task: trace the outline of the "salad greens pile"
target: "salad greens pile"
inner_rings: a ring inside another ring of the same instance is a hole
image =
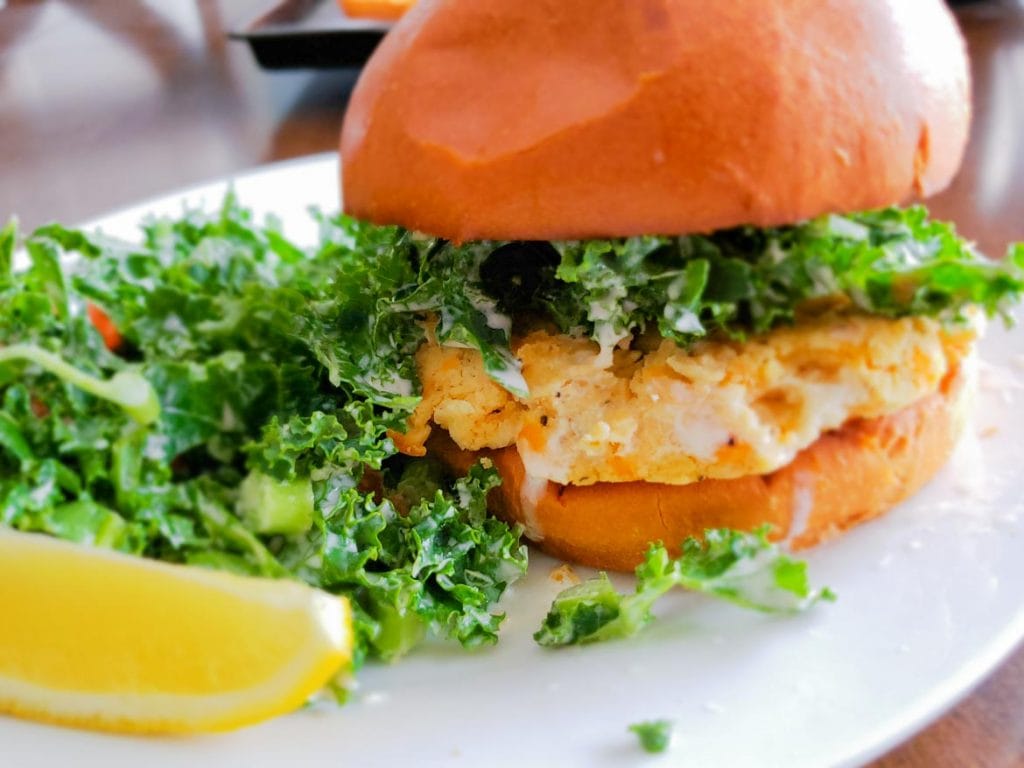
[[[476,465],[465,478],[449,479],[428,461],[399,458],[387,431],[415,401],[410,392],[369,397],[385,380],[360,355],[391,341],[367,323],[366,298],[410,274],[407,262],[397,275],[381,269],[394,244],[388,239],[374,263],[372,236],[347,244],[324,218],[324,241],[307,253],[286,241],[274,225],[258,228],[230,196],[215,216],[190,211],[179,220],[152,220],[144,225],[142,243],[132,244],[49,225],[24,240],[29,268],[16,272],[12,266],[17,233],[8,225],[0,242],[0,524],[150,557],[262,576],[296,578],[351,598],[356,616],[358,658],[396,659],[430,631],[474,647],[495,641],[503,616],[491,607],[527,566],[519,531],[486,515],[486,493],[499,482],[495,470]],[[116,350],[109,350],[94,321],[99,307],[115,328]]]
[[[523,324],[541,322],[598,340],[606,348],[652,328],[684,345],[713,332],[737,337],[791,321],[806,300],[841,295],[861,310],[887,315],[926,314],[956,321],[969,303],[1000,315],[1024,289],[1024,247],[999,264],[984,261],[947,226],[928,221],[921,208],[824,218],[791,228],[730,230],[705,236],[631,238],[611,241],[454,243],[317,212],[320,242],[307,249],[288,241],[274,220],[258,226],[230,194],[219,211],[146,221],[135,244],[50,224],[20,241],[13,223],[0,231],[0,524],[164,560],[270,577],[293,578],[352,597],[357,619],[358,658],[396,659],[430,632],[472,647],[494,642],[503,617],[493,605],[527,567],[519,530],[486,516],[486,495],[500,480],[482,463],[463,478],[451,478],[429,459],[399,456],[389,433],[401,430],[420,396],[413,355],[430,333],[439,343],[477,349],[492,377],[516,395],[527,392],[510,340]],[[792,609],[814,601],[800,566],[767,552],[765,539],[714,531],[703,546],[691,541],[678,561],[656,546],[640,569],[637,595],[619,596],[602,580],[570,591],[555,606],[538,638],[547,645],[624,635],[645,623],[654,597],[677,584],[757,607]],[[24,247],[28,268],[14,268],[17,247]]]

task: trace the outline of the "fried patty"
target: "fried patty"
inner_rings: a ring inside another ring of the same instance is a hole
[[[704,341],[684,349],[665,339],[641,349],[616,349],[609,359],[593,341],[536,330],[514,344],[531,394],[518,398],[488,378],[477,351],[424,344],[416,356],[424,396],[397,442],[403,451],[419,455],[433,427],[445,429],[460,447],[470,450],[516,446],[530,476],[567,484],[638,481],[685,484],[708,478],[730,478],[770,472],[783,466],[824,433],[857,418],[872,418],[892,413],[932,393],[970,350],[976,331],[966,327],[951,330],[928,318],[889,319],[851,314],[829,314],[743,341],[726,340]]]

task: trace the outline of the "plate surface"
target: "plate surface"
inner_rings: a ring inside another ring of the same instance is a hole
[[[498,647],[471,654],[443,644],[423,649],[396,665],[365,668],[354,700],[343,709],[321,705],[242,732],[190,739],[140,739],[85,733],[0,718],[5,766],[187,766],[225,768],[261,765],[342,766],[640,766],[796,766],[855,765],[872,758],[940,714],[1008,654],[1024,634],[1024,498],[1020,457],[1024,454],[1024,328],[1008,331],[994,322],[983,345],[978,410],[952,462],[921,494],[884,517],[808,554],[813,579],[838,591],[839,601],[794,618],[766,617],[684,593],[667,600],[651,630],[636,640],[558,651],[541,650],[530,638],[560,586],[549,577],[557,562],[533,553],[529,577],[515,586],[503,605],[508,615]],[[242,202],[260,214],[275,212],[293,237],[311,241],[316,229],[304,210],[310,205],[337,208],[337,158],[320,156],[264,168],[233,181]],[[136,224],[145,213],[179,214],[184,202],[217,206],[229,183],[219,182],[156,200],[91,223],[111,234],[133,237]],[[675,722],[673,747],[657,758],[642,753],[626,726],[639,720],[667,718]]]

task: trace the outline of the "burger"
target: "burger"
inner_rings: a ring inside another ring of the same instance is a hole
[[[950,456],[971,397],[973,349],[985,315],[1002,314],[1024,286],[1021,254],[997,265],[919,207],[899,208],[947,187],[961,162],[969,129],[969,66],[956,22],[940,0],[839,2],[795,0],[536,0],[422,0],[394,28],[371,58],[351,98],[341,138],[344,208],[357,218],[404,228],[417,281],[396,287],[390,299],[420,330],[410,381],[398,381],[415,406],[391,435],[406,455],[433,455],[457,473],[481,458],[496,465],[504,482],[490,494],[493,513],[522,525],[528,538],[556,557],[620,571],[635,566],[652,540],[674,545],[709,528],[755,529],[765,525],[795,548],[808,547],[884,512],[922,487]]]

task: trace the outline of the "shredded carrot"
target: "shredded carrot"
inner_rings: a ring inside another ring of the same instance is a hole
[[[108,315],[98,306],[90,302],[86,308],[88,318],[103,338],[105,344],[110,351],[115,351],[122,345],[122,336]]]
[[[752,446],[746,443],[737,441],[734,439],[730,442],[719,447],[715,454],[715,461],[721,463],[745,463],[755,461],[756,457]]]
[[[544,429],[539,422],[529,421],[522,428],[518,436],[525,441],[533,451],[539,452],[543,450],[547,441],[547,436]]]

